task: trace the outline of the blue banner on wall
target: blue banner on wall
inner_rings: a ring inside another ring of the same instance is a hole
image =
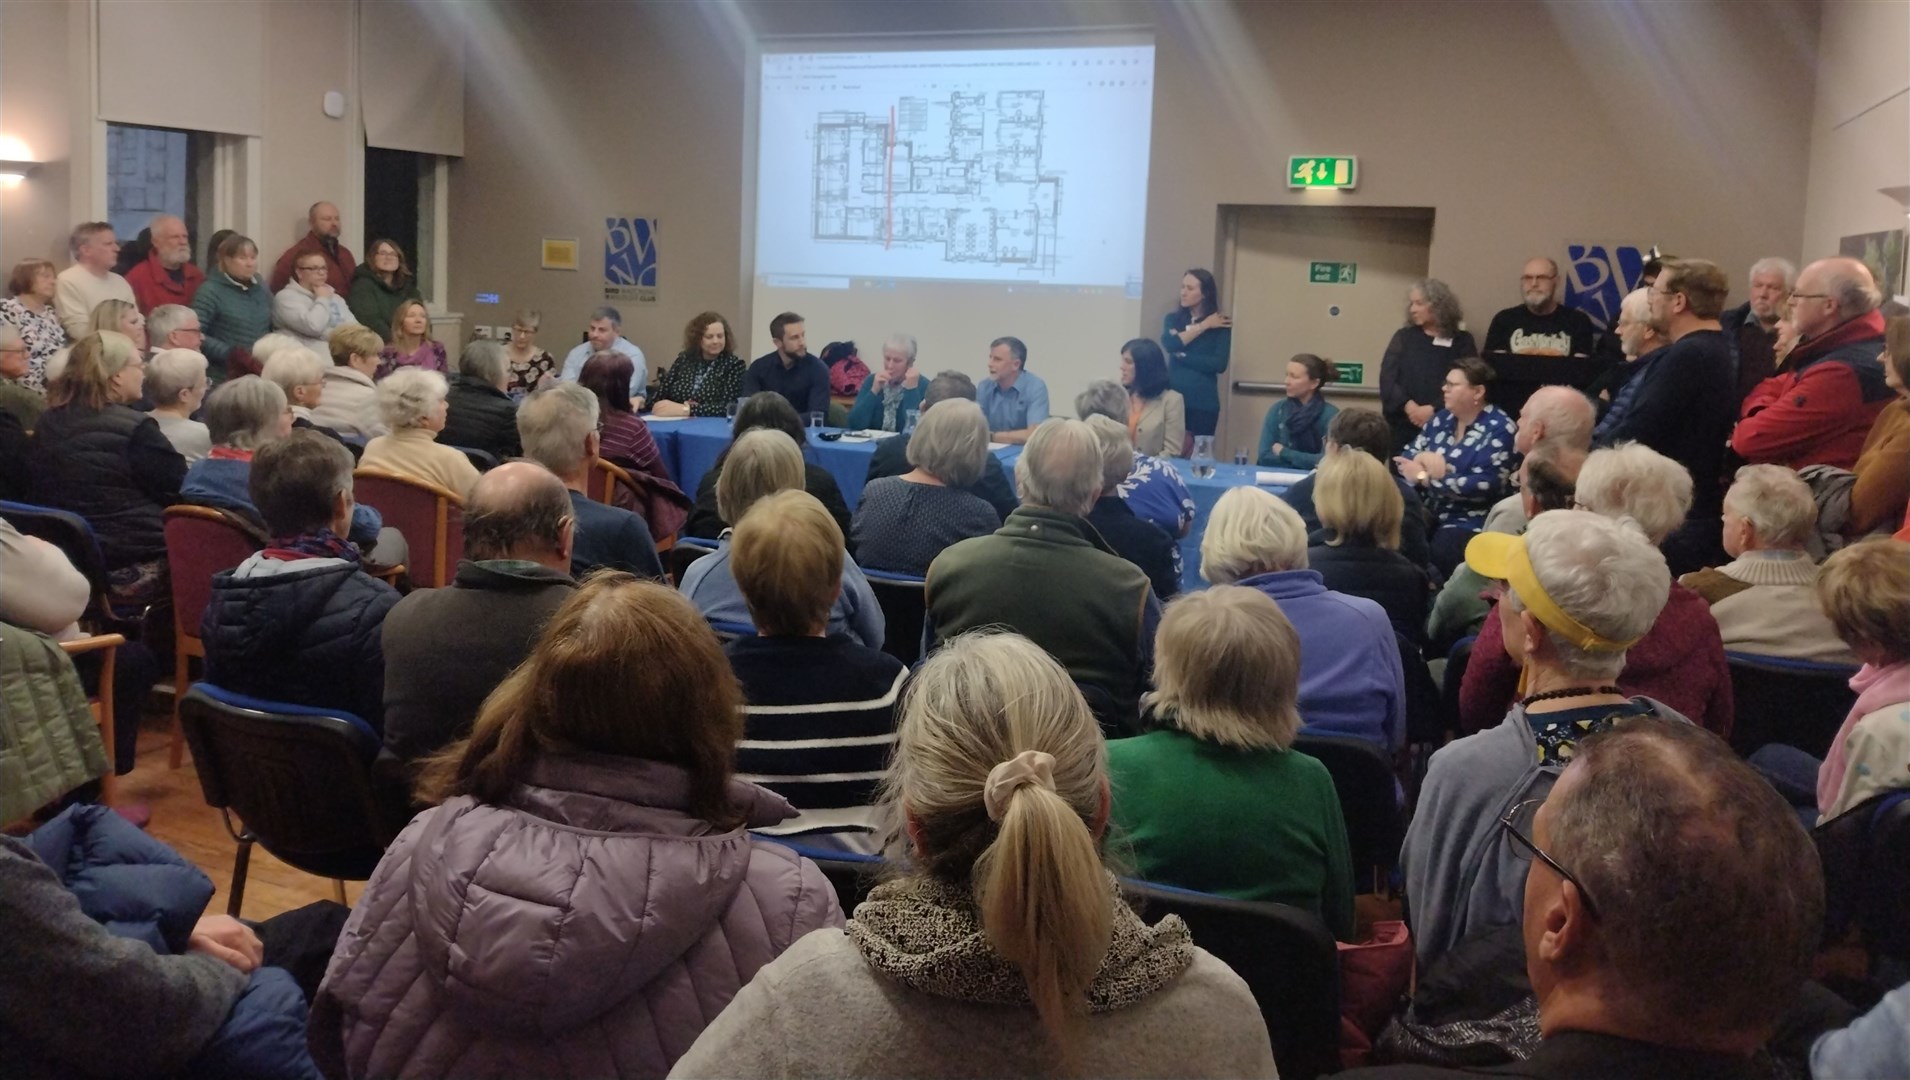
[[[658,281],[657,248],[658,219],[637,217],[607,217],[604,254],[604,295],[606,299],[633,300],[642,303],[656,302]]]
[[[1627,245],[1569,244],[1567,248],[1568,260],[1564,271],[1565,283],[1564,304],[1584,311],[1603,327],[1609,329],[1615,327],[1623,297],[1636,288],[1640,279],[1648,248]]]

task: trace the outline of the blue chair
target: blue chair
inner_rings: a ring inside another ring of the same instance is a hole
[[[366,881],[405,822],[373,777],[372,764],[380,747],[380,736],[362,719],[342,711],[263,701],[200,681],[180,702],[180,716],[207,804],[220,811],[228,832],[237,843],[227,914],[240,915],[251,850],[255,842],[292,867],[334,880],[337,900],[344,902],[343,880]]]
[[[1726,652],[1735,701],[1735,716],[1729,742],[1740,755],[1748,756],[1764,745],[1773,742],[1794,746],[1820,759],[1826,756],[1840,726],[1857,698],[1847,683],[1858,669],[1850,666],[1732,652]]]
[[[863,572],[884,614],[885,620],[885,636],[883,651],[912,667],[920,657],[925,615],[925,578],[864,568]]]
[[[752,624],[711,618],[707,620],[711,628],[715,632],[719,639],[726,642],[738,639],[757,636],[757,630]]]
[[[136,611],[115,611],[108,599],[108,576],[102,552],[90,523],[80,515],[61,509],[0,500],[0,517],[24,535],[42,540],[59,549],[88,582],[92,596],[81,618],[82,625],[101,633],[121,633],[133,638],[141,637],[139,622],[144,613]]]
[[[471,447],[453,446],[452,448],[465,455],[470,462],[480,473],[487,472],[499,464],[498,458],[489,451]]]
[[[717,548],[715,542],[700,538],[678,536],[674,545],[666,552],[662,552],[671,583],[680,583],[690,565],[699,559],[716,552]]]
[[[1389,877],[1397,865],[1405,827],[1394,770],[1386,754],[1371,742],[1355,737],[1301,732],[1291,748],[1320,760],[1332,777],[1339,799],[1347,833],[1353,872],[1362,890],[1378,891],[1379,883]]]

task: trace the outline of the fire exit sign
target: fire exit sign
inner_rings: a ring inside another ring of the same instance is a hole
[[[1364,383],[1362,363],[1348,363],[1343,362],[1334,364],[1336,371],[1336,382],[1343,385],[1359,385]]]
[[[1289,160],[1289,188],[1331,188],[1350,189],[1356,186],[1357,176],[1357,158],[1352,156],[1340,157],[1312,157],[1292,156]]]
[[[1356,284],[1357,272],[1357,264],[1352,262],[1311,261],[1309,265],[1309,284]]]

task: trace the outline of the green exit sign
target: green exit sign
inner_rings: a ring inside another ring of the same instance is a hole
[[[1353,262],[1312,261],[1309,265],[1309,284],[1356,284],[1357,274],[1357,264]]]
[[[1357,176],[1357,158],[1349,156],[1343,157],[1310,157],[1292,156],[1289,160],[1289,188],[1331,188],[1350,189],[1356,186]]]
[[[1363,363],[1335,363],[1336,375],[1336,382],[1342,385],[1358,385],[1363,384]]]

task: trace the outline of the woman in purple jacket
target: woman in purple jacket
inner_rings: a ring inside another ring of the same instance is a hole
[[[442,803],[420,814],[388,850],[345,928],[313,1007],[311,1044],[328,1075],[432,1077],[514,1075],[661,1078],[756,971],[809,931],[843,925],[835,894],[820,870],[788,849],[752,840],[745,830],[795,816],[785,799],[732,776],[734,749],[742,734],[742,695],[714,635],[693,607],[673,590],[624,575],[594,577],[553,616],[533,654],[487,699],[471,737],[429,762],[420,779],[420,797]]]

